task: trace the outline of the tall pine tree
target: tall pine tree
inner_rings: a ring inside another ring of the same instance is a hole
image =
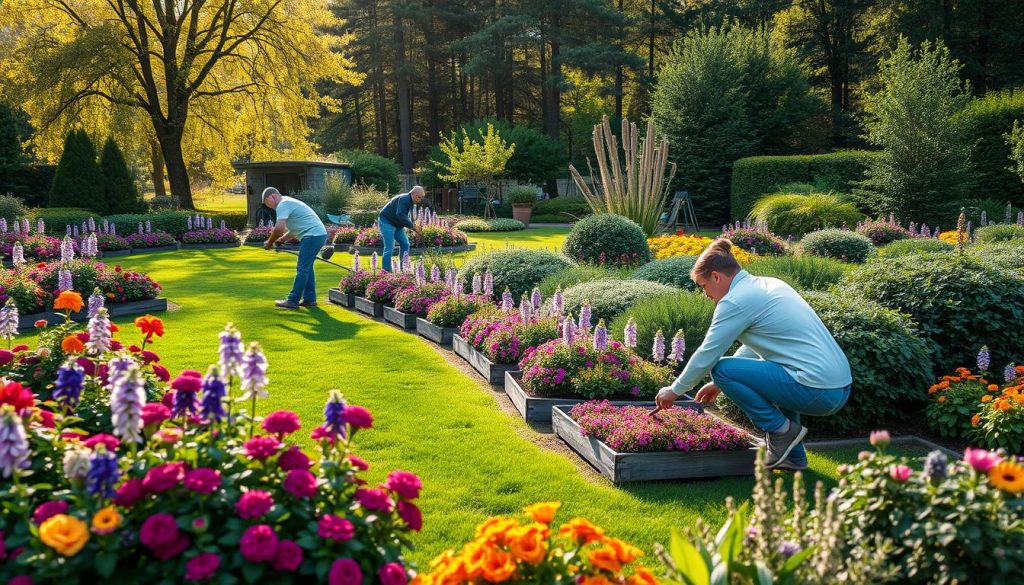
[[[23,172],[27,160],[22,148],[22,142],[27,138],[24,134],[22,127],[17,118],[16,111],[7,104],[0,101],[0,194],[7,193],[19,194],[23,188]]]
[[[54,176],[49,203],[49,207],[79,207],[102,213],[106,209],[104,181],[97,160],[95,146],[85,130],[71,130],[66,137],[63,152]]]
[[[135,213],[145,213],[146,207],[140,195],[131,172],[125,160],[123,153],[113,138],[108,138],[104,145],[100,161],[100,168],[104,178],[106,214]]]

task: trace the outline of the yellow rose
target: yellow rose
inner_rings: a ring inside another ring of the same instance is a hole
[[[122,518],[114,506],[109,506],[97,511],[92,520],[92,527],[93,531],[99,534],[107,534],[113,531],[120,525]]]
[[[44,521],[39,528],[39,534],[43,543],[52,548],[61,555],[69,557],[78,553],[85,545],[89,539],[89,532],[85,522],[65,514],[57,514]]]

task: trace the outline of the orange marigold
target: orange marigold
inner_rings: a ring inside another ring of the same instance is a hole
[[[542,524],[536,524],[513,529],[508,532],[508,538],[511,552],[515,558],[533,564],[538,564],[545,559],[547,551],[547,540],[550,530]]]
[[[943,403],[946,401],[947,397],[945,396],[941,396],[938,398],[938,402]]]
[[[54,302],[54,309],[64,311],[76,312],[81,311],[84,306],[84,303],[80,294],[75,291],[68,290],[60,293]]]
[[[627,580],[627,585],[658,585],[658,582],[655,576],[646,569],[642,567],[638,567],[635,571]]]
[[[981,402],[984,403],[990,402],[993,398],[990,394],[986,394],[981,397]]]
[[[482,576],[488,581],[495,583],[503,582],[512,577],[516,570],[517,566],[512,556],[508,553],[500,549],[495,548],[488,551],[482,570]]]
[[[160,319],[147,314],[147,315],[136,318],[134,322],[135,326],[138,327],[145,336],[146,343],[151,341],[154,335],[161,337],[164,335],[164,325]]]
[[[486,541],[501,543],[505,542],[506,534],[510,529],[519,526],[519,522],[515,519],[502,517],[493,517],[488,519],[478,526],[476,532],[477,538]]]
[[[600,541],[604,539],[604,530],[588,521],[584,518],[577,517],[572,519],[561,526],[558,534],[566,536],[575,541],[584,541],[584,543],[588,543],[596,541]]]
[[[606,577],[602,575],[595,575],[593,576],[586,576],[582,577],[579,581],[580,585],[613,585],[613,583]]]
[[[1011,405],[1008,400],[1004,397],[999,397],[993,404],[993,408],[999,411],[1005,411],[1010,409]]]
[[[69,335],[62,340],[61,347],[64,352],[70,354],[75,354],[83,352],[85,348],[83,342],[74,335]]]
[[[600,569],[611,572],[616,573],[621,570],[621,564],[616,553],[615,549],[609,546],[605,546],[589,552],[588,559],[593,566]]]
[[[553,520],[557,512],[561,505],[561,502],[551,501],[553,502],[539,502],[524,508],[524,512],[532,518],[536,522],[546,524],[550,524]]]
[[[974,414],[971,419],[971,425],[973,426],[977,426],[980,422],[981,418],[981,414]]]
[[[615,551],[618,561],[623,564],[628,564],[644,554],[641,550],[621,540],[613,538],[608,538],[605,543]]]
[[[998,385],[994,384],[989,384],[986,389],[990,392],[994,392],[998,390],[999,389]]]

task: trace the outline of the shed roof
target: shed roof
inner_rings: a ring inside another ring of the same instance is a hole
[[[344,163],[321,161],[283,160],[277,161],[239,162],[231,164],[237,170],[242,170],[262,168],[303,166],[308,167],[321,167],[339,169],[347,169],[351,167],[348,163]]]

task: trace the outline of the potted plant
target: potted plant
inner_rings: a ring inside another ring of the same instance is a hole
[[[527,227],[529,226],[533,206],[537,200],[536,189],[529,187],[517,187],[512,189],[507,193],[505,198],[507,202],[511,204],[513,209],[513,218],[521,222]]]

